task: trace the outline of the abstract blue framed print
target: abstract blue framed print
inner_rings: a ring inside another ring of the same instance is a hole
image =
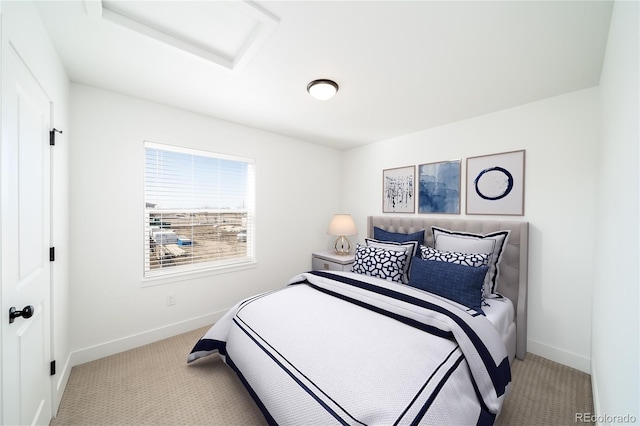
[[[415,201],[414,203],[415,193],[414,189],[415,183],[415,166],[409,166],[383,170],[383,213],[415,213]]]
[[[446,161],[419,165],[419,178],[418,213],[460,214],[461,160]]]
[[[496,154],[467,158],[467,176],[466,181],[467,187],[466,214],[524,215],[524,178],[525,150]]]

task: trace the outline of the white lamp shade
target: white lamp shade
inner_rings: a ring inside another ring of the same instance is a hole
[[[354,222],[350,214],[335,214],[331,221],[328,229],[327,234],[337,236],[357,235],[357,230]]]

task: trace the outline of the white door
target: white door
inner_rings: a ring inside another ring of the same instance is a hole
[[[8,425],[48,424],[51,418],[50,335],[50,271],[49,253],[50,231],[50,149],[48,138],[51,106],[47,96],[8,41],[3,36],[2,63],[2,132],[0,156],[1,252],[1,280],[2,382],[0,424]],[[20,311],[27,306],[33,306],[33,315],[29,318],[18,317],[10,324],[10,307]]]

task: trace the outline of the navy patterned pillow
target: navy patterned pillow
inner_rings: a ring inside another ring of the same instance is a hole
[[[420,260],[416,259],[412,262],[409,285],[435,294],[454,301],[483,314],[482,307],[482,290],[485,276],[489,268],[488,266],[475,267],[462,265],[455,263],[427,260]]]
[[[406,251],[399,251],[389,250],[382,248],[362,246],[359,243],[356,248],[354,262],[352,268],[352,272],[384,279],[390,281],[401,283],[404,275],[404,266],[408,257]]]
[[[424,245],[420,247],[421,257],[424,260],[430,260],[447,262],[476,267],[488,265],[491,253],[465,253],[445,251],[438,250]]]
[[[419,244],[415,241],[410,241],[402,243],[387,241],[379,241],[374,239],[366,238],[365,240],[366,246],[370,247],[381,248],[394,251],[403,251],[407,253],[407,258],[404,264],[403,271],[404,271],[402,283],[407,284],[409,279],[409,269],[413,257],[417,255]]]

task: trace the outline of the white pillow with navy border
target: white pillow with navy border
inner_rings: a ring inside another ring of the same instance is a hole
[[[510,231],[508,230],[502,230],[482,235],[467,232],[455,231],[450,230],[433,226],[432,228],[434,239],[434,248],[438,250],[456,252],[476,254],[481,253],[491,253],[491,257],[488,264],[489,268],[483,286],[483,297],[488,298],[495,293],[499,275],[499,264],[505,249]]]

